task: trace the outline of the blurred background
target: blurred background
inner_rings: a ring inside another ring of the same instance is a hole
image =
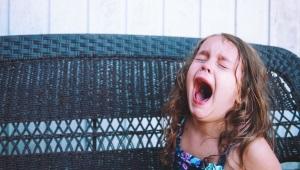
[[[90,33],[105,34],[126,34],[149,35],[190,37],[204,37],[210,34],[224,32],[236,35],[248,42],[276,46],[285,48],[300,56],[300,0],[0,0],[0,36],[11,35],[34,34]]]

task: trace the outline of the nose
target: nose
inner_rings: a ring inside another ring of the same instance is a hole
[[[206,72],[211,73],[211,67],[209,62],[205,62],[201,67],[201,71],[208,71]]]

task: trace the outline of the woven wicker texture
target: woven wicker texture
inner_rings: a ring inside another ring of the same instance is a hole
[[[111,35],[29,35],[27,36],[10,36],[0,37],[0,164],[0,169],[127,169],[160,169],[159,153],[163,145],[163,128],[167,120],[161,116],[160,109],[166,100],[175,79],[176,72],[180,68],[185,57],[190,55],[198,39],[151,36]],[[272,114],[273,126],[276,132],[276,152],[281,162],[288,161],[300,161],[300,69],[300,59],[289,51],[280,48],[260,45],[254,45],[262,57],[268,69],[270,77],[269,85],[272,93]]]

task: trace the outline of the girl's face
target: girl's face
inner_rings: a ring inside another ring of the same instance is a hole
[[[237,49],[234,44],[224,38],[220,34],[207,38],[201,46],[188,70],[186,82],[188,103],[192,116],[198,120],[208,122],[222,120],[229,109],[233,106],[235,101],[238,97],[238,84],[241,79],[241,68]]]

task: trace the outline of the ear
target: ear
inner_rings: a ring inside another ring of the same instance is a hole
[[[240,95],[238,94],[237,98],[236,96],[235,104],[240,105],[242,103]]]
[[[236,93],[236,98],[235,103],[237,104],[241,104],[242,100],[241,97],[242,99],[241,95],[242,97],[242,81],[244,81],[242,77],[243,74],[242,61],[239,61],[239,62],[236,69],[235,73],[236,83],[237,88]]]
[[[242,103],[241,94],[241,84],[238,83],[237,87],[238,86],[236,94],[235,103],[235,104],[240,105]]]

